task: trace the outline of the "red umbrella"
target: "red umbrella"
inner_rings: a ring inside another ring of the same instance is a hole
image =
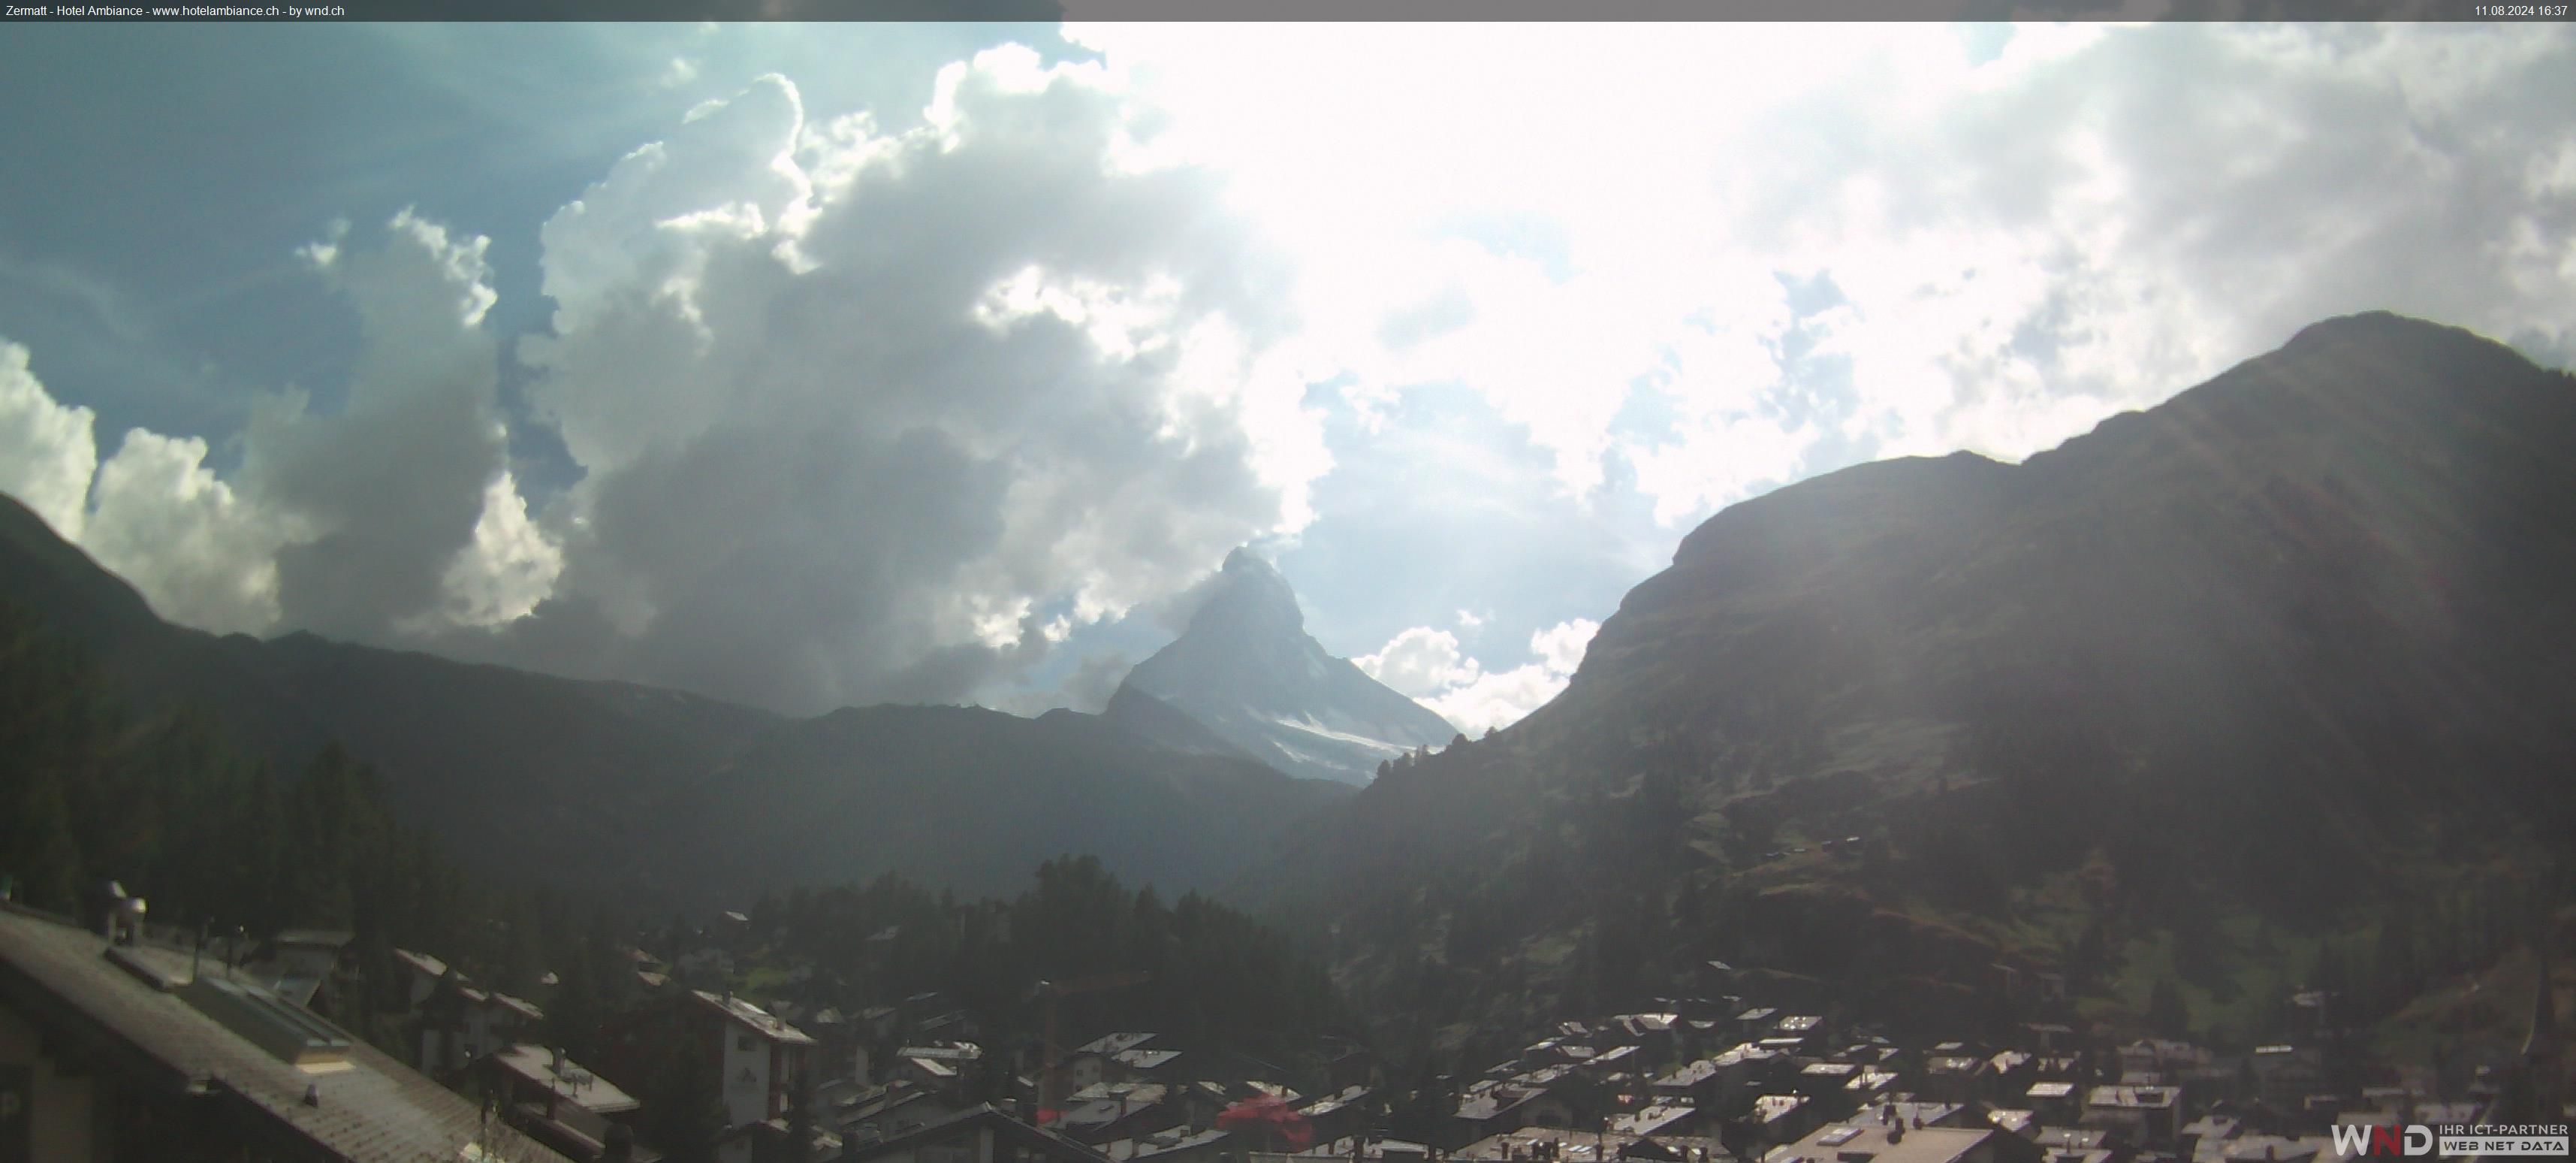
[[[1276,1136],[1292,1150],[1303,1150],[1312,1143],[1313,1130],[1304,1117],[1284,1100],[1274,1095],[1262,1094],[1233,1104],[1218,1116],[1217,1124],[1220,1129],[1231,1131],[1256,1129]]]

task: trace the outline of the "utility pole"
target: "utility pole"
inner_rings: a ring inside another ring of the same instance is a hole
[[[1062,1084],[1059,1060],[1061,1053],[1059,1042],[1059,998],[1131,986],[1150,980],[1150,974],[1141,970],[1092,976],[1061,983],[1041,980],[1032,990],[1032,997],[1042,997],[1045,1001],[1043,1060],[1040,1070],[1039,1119],[1042,1123],[1061,1119]]]

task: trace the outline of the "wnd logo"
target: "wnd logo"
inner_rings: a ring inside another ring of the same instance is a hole
[[[2347,1158],[2358,1156],[2425,1156],[2434,1153],[2436,1140],[2433,1130],[2425,1125],[2411,1125],[2404,1127],[2338,1124],[2331,1128],[2333,1144],[2338,1155]]]

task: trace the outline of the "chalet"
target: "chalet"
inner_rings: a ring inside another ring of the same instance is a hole
[[[1614,1074],[1634,1070],[1640,1067],[1648,1060],[1641,1048],[1634,1046],[1618,1046],[1593,1054],[1581,1064],[1581,1073],[1591,1078],[1606,1078]]]
[[[1451,1150],[1501,1134],[1506,1134],[1530,1123],[1529,1106],[1544,1092],[1536,1089],[1482,1081],[1463,1095],[1452,1117],[1446,1147]]]
[[[1944,1128],[1915,1129],[1903,1124],[1887,1124],[1862,1120],[1823,1128],[1762,1155],[1762,1163],[2040,1163],[2043,1154],[2033,1143],[1994,1129]]]
[[[1698,1125],[1699,1109],[1691,1105],[1656,1103],[1633,1112],[1616,1116],[1610,1121],[1608,1129],[1613,1134],[1644,1138],[1658,1136],[1686,1134]]]
[[[1431,1157],[1431,1148],[1425,1144],[1372,1136],[1319,1141],[1303,1151],[1276,1157],[1277,1163],[1330,1163],[1335,1160],[1359,1160],[1363,1163],[1426,1163]]]
[[[1371,1130],[1368,1103],[1372,1093],[1367,1087],[1353,1085],[1309,1103],[1297,1110],[1317,1140],[1339,1139]]]
[[[468,1068],[476,1059],[536,1035],[544,1017],[540,1008],[513,996],[476,988],[450,967],[420,1006],[417,1017],[418,1036],[416,1066],[434,1077],[449,1078]]]
[[[1947,1102],[1964,1103],[1984,1097],[1992,1061],[1985,1057],[1963,1054],[1943,1055],[1937,1054],[1926,1058],[1922,1075],[1924,1094]]]
[[[2226,1142],[2239,1134],[2242,1123],[2234,1117],[2212,1113],[2203,1116],[2181,1127],[2178,1131],[2176,1149],[2178,1157],[2200,1163],[2223,1163]]]
[[[1674,1051],[1676,1044],[1676,1028],[1682,1020],[1677,1013],[1640,1013],[1617,1016],[1609,1023],[1614,1035],[1607,1041],[1608,1045],[1637,1045],[1654,1059],[1665,1059]]]
[[[2086,1156],[2098,1151],[2111,1151],[2116,1154],[2125,1154],[2130,1146],[2125,1132],[2095,1128],[2043,1127],[2033,1140],[2050,1158]]]
[[[1065,1136],[1087,1144],[1097,1144],[1116,1139],[1137,1137],[1177,1127],[1186,1121],[1186,1108],[1175,1099],[1170,1087],[1145,1083],[1099,1083],[1075,1092],[1053,1128]]]
[[[1178,1076],[1179,1051],[1169,1049],[1135,1048],[1118,1052],[1110,1057],[1116,1071],[1121,1078],[1166,1081]]]
[[[1861,1066],[1844,1085],[1852,1106],[1872,1106],[1887,1100],[1900,1076],[1896,1073],[1870,1066]]]
[[[842,1163],[1113,1163],[1108,1156],[1070,1138],[1030,1125],[986,1103],[942,1120],[878,1141],[844,1143]]]
[[[1098,1145],[1097,1149],[1121,1163],[1212,1163],[1231,1154],[1233,1135],[1225,1130],[1177,1127],[1136,1138],[1118,1140]],[[1347,1160],[1349,1153],[1346,1147],[1337,1157]]]
[[[2088,1091],[2080,1126],[2126,1131],[2130,1140],[2142,1146],[2164,1149],[2173,1146],[2179,1129],[2179,1091],[2173,1087],[2147,1086],[2097,1086]]]
[[[1058,1065],[1064,1076],[1063,1086],[1077,1091],[1105,1082],[1120,1081],[1127,1077],[1123,1072],[1126,1068],[1116,1056],[1126,1052],[1141,1049],[1156,1036],[1149,1032],[1121,1032],[1106,1035],[1083,1044],[1067,1054]]]
[[[1714,1106],[1718,1103],[1722,1086],[1720,1064],[1715,1058],[1706,1058],[1688,1063],[1669,1073],[1652,1080],[1651,1087],[1659,1101],[1685,1100],[1703,1106]]]
[[[983,1056],[982,1048],[974,1043],[953,1042],[903,1047],[895,1051],[893,1058],[897,1076],[925,1089],[957,1096],[962,1094],[970,1073],[978,1068]]]
[[[1791,1094],[1766,1094],[1756,1097],[1746,1127],[1750,1138],[1743,1153],[1750,1154],[1773,1147],[1794,1142],[1807,1135],[1823,1122],[1819,1110],[1802,1096]]]
[[[1985,1111],[1988,1125],[2025,1139],[2035,1139],[2042,1128],[2033,1111],[1999,1108]]]
[[[345,930],[290,929],[281,932],[256,946],[240,968],[282,998],[326,1015],[339,1012],[341,984],[351,966],[350,944],[355,934]]]
[[[521,1042],[484,1058],[480,1063],[490,1092],[500,1097],[506,1118],[529,1136],[577,1159],[599,1159],[613,1138],[632,1140],[633,1124],[642,1107],[633,1097],[567,1058],[560,1051]]]
[[[2023,1101],[2047,1126],[2072,1126],[2081,1115],[2075,1093],[2077,1085],[2070,1081],[2038,1081],[2030,1084],[2024,1091]]]
[[[189,1163],[245,1158],[382,1163],[465,1158],[472,1148],[493,1157],[569,1163],[505,1125],[486,1127],[477,1106],[265,987],[189,954],[135,940],[121,943],[44,914],[0,903],[0,1110],[14,1107],[17,1117],[1,1122],[0,1157],[67,1163],[137,1159]]]
[[[435,990],[439,981],[449,973],[449,967],[437,957],[396,948],[393,955],[406,983],[407,1012],[416,1013]]]
[[[790,1096],[801,1082],[813,1080],[810,1057],[816,1042],[801,1030],[741,998],[692,989],[649,1004],[613,1019],[606,1030],[608,1047],[602,1061],[622,1071],[613,1080],[631,1092],[654,1072],[687,1055],[714,1066],[729,1129],[780,1118],[788,1112]]]
[[[955,1116],[968,1108],[957,1105],[946,1090],[928,1090],[908,1081],[898,1080],[887,1085],[836,1098],[830,1113],[816,1120],[829,1125],[849,1142],[872,1141],[893,1137]]]
[[[1984,1125],[1970,1116],[1973,1109],[1962,1104],[1920,1100],[1911,1096],[1900,1096],[1864,1112],[1865,1116],[1884,1125],[1904,1124],[1916,1128],[1958,1128]]]

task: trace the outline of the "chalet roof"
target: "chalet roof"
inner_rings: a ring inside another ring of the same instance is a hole
[[[1157,1036],[1150,1032],[1118,1032],[1105,1035],[1078,1047],[1076,1052],[1095,1053],[1110,1056],[1125,1051],[1139,1048]]]
[[[426,976],[435,978],[445,975],[449,970],[449,966],[437,957],[397,948],[393,950],[395,958],[408,967]]]
[[[347,930],[303,929],[289,929],[279,932],[272,940],[276,946],[337,949],[345,946],[354,939],[354,933]]]
[[[1159,1069],[1180,1057],[1180,1051],[1164,1049],[1156,1050],[1132,1049],[1119,1052],[1111,1057],[1121,1064],[1135,1070],[1150,1071]]]
[[[506,1010],[528,1021],[542,1021],[544,1017],[543,1011],[531,1002],[495,991],[488,995],[488,1004],[495,1008]]]
[[[1541,1091],[1515,1086],[1498,1086],[1462,1099],[1456,1113],[1457,1118],[1467,1121],[1481,1121],[1518,1107],[1538,1097]]]
[[[2171,1087],[2153,1086],[2096,1086],[2088,1093],[2086,1103],[2090,1108],[2145,1109],[2173,1110],[2178,1100],[2178,1091]]]
[[[1097,1148],[1112,1159],[1125,1163],[1130,1160],[1143,1160],[1174,1152],[1207,1146],[1228,1139],[1232,1132],[1216,1129],[1191,1131],[1186,1128],[1174,1128],[1168,1130],[1102,1144]]]
[[[1762,1163],[1834,1163],[1848,1153],[1868,1156],[1870,1163],[1954,1163],[2001,1132],[1990,1129],[1925,1128],[1891,1128],[1873,1123],[1854,1122],[1827,1127],[1764,1155]],[[1901,1129],[1901,1135],[1890,1134]]]
[[[1865,1093],[1885,1089],[1896,1081],[1899,1077],[1898,1073],[1865,1066],[1846,1083],[1846,1090]]]
[[[491,1056],[494,1066],[547,1090],[595,1114],[605,1115],[637,1110],[641,1104],[617,1087],[575,1063],[566,1060],[558,1070],[552,1049],[532,1044],[516,1044]]]
[[[486,1131],[475,1105],[355,1038],[340,1034],[346,1043],[328,1067],[301,1069],[192,1005],[178,993],[194,979],[188,954],[146,946],[121,946],[113,961],[105,937],[13,906],[0,905],[0,1001],[50,1036],[97,1047],[108,1069],[145,1089],[173,1095],[224,1095],[243,1117],[307,1141],[328,1157],[358,1163],[413,1163],[465,1159],[479,1134],[510,1158],[563,1163],[561,1156],[505,1129]],[[228,993],[257,994],[257,987],[234,985]],[[315,1026],[337,1030],[306,1014]]]
[[[1360,1101],[1370,1094],[1369,1088],[1361,1085],[1352,1085],[1334,1093],[1315,1100],[1300,1110],[1301,1114],[1309,1118],[1319,1117]]]
[[[1754,1100],[1752,1113],[1756,1122],[1767,1123],[1784,1118],[1804,1105],[1807,1101],[1803,1096],[1793,1095],[1764,1094]]]
[[[1647,1136],[1690,1118],[1697,1113],[1694,1106],[1674,1104],[1653,1104],[1634,1112],[1617,1115],[1610,1123],[1609,1130],[1614,1133]]]
[[[933,1061],[954,1062],[978,1061],[984,1056],[981,1045],[969,1042],[949,1042],[929,1045],[904,1046],[897,1051],[896,1057],[915,1058]]]
[[[716,994],[701,990],[691,990],[692,996],[729,1019],[761,1036],[782,1044],[799,1045],[813,1045],[815,1040],[795,1027],[741,998]]]

